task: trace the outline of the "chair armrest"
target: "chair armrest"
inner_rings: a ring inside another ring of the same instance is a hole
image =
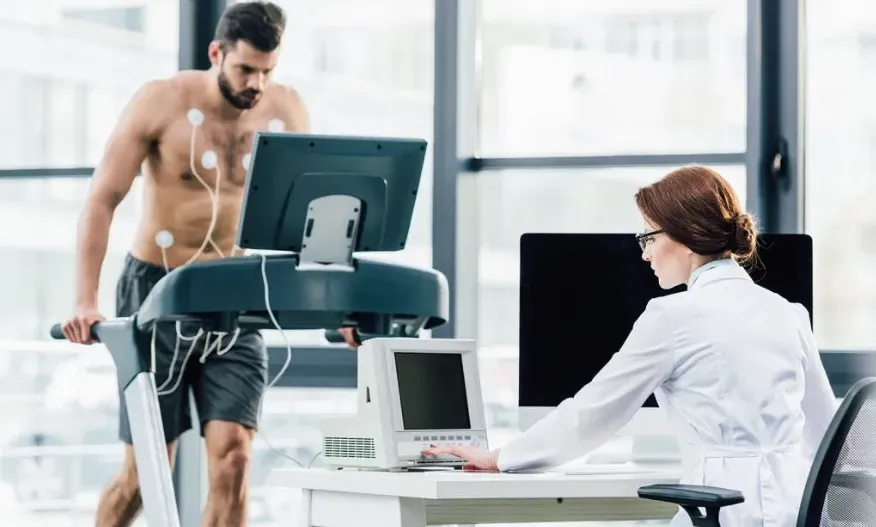
[[[642,498],[677,504],[683,507],[721,507],[733,505],[744,502],[744,496],[740,491],[722,488],[697,485],[669,484],[654,484],[638,488],[638,496]]]

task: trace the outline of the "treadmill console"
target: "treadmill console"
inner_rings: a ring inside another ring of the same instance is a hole
[[[157,284],[137,314],[138,325],[142,330],[159,320],[196,320],[212,331],[232,331],[238,327],[253,329],[274,329],[265,301],[265,280],[268,284],[271,309],[283,329],[330,329],[350,326],[373,336],[410,335],[445,324],[449,315],[449,287],[445,276],[438,271],[382,261],[366,253],[397,251],[405,248],[425,156],[426,142],[418,139],[374,138],[308,135],[278,132],[259,132],[254,139],[236,242],[241,248],[282,253],[265,256],[254,255],[199,262],[172,271]]]

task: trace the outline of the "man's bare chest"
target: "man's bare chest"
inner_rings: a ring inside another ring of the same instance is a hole
[[[200,185],[199,178],[214,188],[218,182],[238,187],[244,185],[255,134],[261,131],[284,131],[289,127],[284,120],[264,114],[230,122],[226,121],[215,121],[190,115],[175,122],[167,130],[158,148],[165,175],[177,174],[182,181]]]

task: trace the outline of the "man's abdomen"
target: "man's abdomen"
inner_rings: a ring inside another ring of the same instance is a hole
[[[235,242],[240,208],[240,196],[238,192],[233,195],[220,196],[213,221],[213,205],[205,190],[202,195],[186,192],[144,211],[144,215],[140,224],[132,252],[138,259],[170,268],[175,268],[185,264],[191,260],[206,260],[232,256]]]

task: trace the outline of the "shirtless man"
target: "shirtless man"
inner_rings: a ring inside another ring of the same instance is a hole
[[[61,325],[69,341],[90,345],[90,326],[104,319],[97,308],[98,284],[114,210],[127,194],[140,168],[145,179],[143,216],[117,286],[117,316],[133,315],[165,271],[186,264],[191,259],[214,259],[233,255],[249,152],[255,131],[281,128],[293,132],[309,132],[308,112],[295,90],[270,82],[285,25],[285,15],[278,6],[262,2],[237,2],[224,11],[208,53],[213,67],[207,71],[184,71],[169,79],[148,82],[131,98],[109,139],[102,159],[93,176],[90,192],[80,221],[77,255],[77,303],[74,316]],[[246,521],[246,491],[251,442],[257,427],[259,404],[267,385],[267,358],[265,345],[258,332],[241,332],[231,349],[220,356],[214,353],[202,364],[196,358],[187,362],[180,387],[159,398],[168,454],[172,463],[179,435],[192,427],[187,392],[193,390],[208,457],[210,488],[204,518],[204,526],[243,526]],[[108,485],[98,503],[98,527],[130,525],[142,508],[129,423],[122,401],[119,436],[126,444],[124,465],[119,475]],[[171,381],[167,382],[178,336],[174,325],[159,325],[156,334],[156,382],[171,388],[175,385],[190,341],[182,341]],[[198,176],[218,194],[217,218],[211,236],[207,236],[213,210],[211,198]],[[182,327],[182,336],[195,336],[199,327]],[[350,346],[355,347],[350,331],[344,332]],[[193,156],[190,150],[193,130],[195,134]]]

